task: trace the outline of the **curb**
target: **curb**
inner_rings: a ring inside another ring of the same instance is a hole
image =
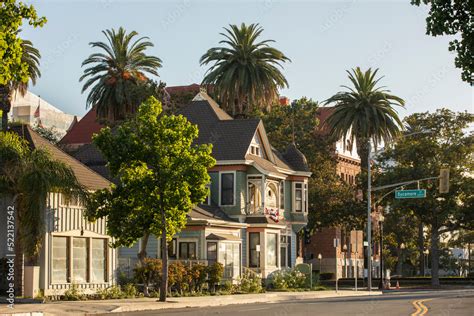
[[[0,314],[0,316],[44,316],[44,313],[42,312],[29,312],[27,313],[4,313]]]

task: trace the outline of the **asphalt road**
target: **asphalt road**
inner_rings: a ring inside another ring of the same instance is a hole
[[[265,303],[224,306],[220,307],[173,309],[124,313],[118,313],[118,315],[156,315],[169,316],[183,315],[187,316],[232,315],[284,316],[291,315],[380,315],[384,316],[393,315],[438,315],[447,316],[452,315],[460,316],[464,315],[469,316],[474,315],[474,291],[452,291],[437,291],[385,294],[381,296],[337,298],[305,300],[281,303]]]

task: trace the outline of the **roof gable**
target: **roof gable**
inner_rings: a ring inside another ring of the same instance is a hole
[[[28,141],[29,144],[32,149],[41,149],[50,153],[53,158],[68,165],[73,171],[78,181],[89,190],[97,190],[111,187],[111,183],[106,179],[83,164],[54,145],[34,131],[29,125],[23,125],[12,127],[11,130]]]

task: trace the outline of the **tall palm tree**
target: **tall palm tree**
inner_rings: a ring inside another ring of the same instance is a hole
[[[225,109],[233,114],[244,114],[249,112],[255,107],[270,106],[278,97],[278,89],[288,87],[288,82],[281,72],[282,63],[290,61],[282,52],[270,46],[273,40],[257,41],[264,29],[257,24],[246,25],[242,23],[240,27],[231,24],[229,28],[224,28],[227,33],[219,33],[226,38],[218,43],[227,45],[223,47],[215,47],[208,50],[200,59],[200,65],[213,64],[207,71],[202,84],[211,86]]]
[[[87,100],[87,107],[96,106],[97,114],[99,119],[107,120],[111,122],[124,119],[129,114],[133,114],[143,99],[136,88],[149,80],[146,75],[158,75],[157,69],[162,66],[160,58],[145,54],[146,49],[155,45],[148,41],[148,37],[141,37],[135,40],[138,33],[134,31],[128,33],[121,26],[117,31],[113,29],[101,32],[106,36],[108,43],[102,42],[90,42],[91,47],[103,50],[93,54],[83,61],[82,66],[88,66],[81,77],[80,81],[88,78],[83,87],[82,93],[91,87]]]
[[[364,72],[358,67],[347,72],[348,76],[354,87],[342,86],[348,90],[339,92],[324,102],[327,104],[335,103],[334,110],[325,122],[329,126],[332,135],[336,139],[344,138],[344,144],[348,138],[352,145],[356,140],[357,152],[361,160],[361,166],[363,170],[367,169],[368,161],[369,142],[372,142],[375,146],[382,141],[387,142],[394,138],[400,132],[403,127],[402,123],[393,106],[404,106],[404,100],[397,96],[393,95],[383,87],[377,87],[378,83],[383,77],[376,79],[378,68],[373,72],[370,68]]]
[[[29,76],[29,80],[25,82],[19,81],[13,81],[3,85],[0,85],[0,110],[2,110],[2,131],[7,131],[8,115],[11,110],[11,104],[14,93],[19,93],[22,97],[26,94],[30,80],[33,85],[35,85],[37,80],[41,75],[39,68],[39,61],[41,56],[38,50],[33,45],[31,41],[27,40],[22,40],[21,48],[22,46],[22,64],[26,64],[27,66]]]
[[[17,231],[20,248],[25,255],[26,263],[35,264],[42,245],[44,233],[44,210],[48,192],[59,192],[69,196],[73,195],[86,196],[86,191],[79,183],[70,167],[61,162],[54,160],[46,151],[38,149],[31,150],[25,140],[13,132],[0,132],[0,198],[6,197],[12,199],[15,206],[18,223]]]

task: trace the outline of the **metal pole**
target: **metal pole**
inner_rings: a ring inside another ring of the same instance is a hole
[[[385,282],[384,284],[385,278],[383,256],[383,222],[382,220],[380,224],[381,229],[380,246],[380,257],[381,275],[382,289],[386,288],[385,287]]]
[[[356,229],[356,241],[355,258],[355,291],[357,291],[357,287],[358,269],[358,232]]]
[[[368,164],[367,168],[368,172],[368,187],[367,196],[368,200],[367,204],[367,240],[368,244],[367,251],[367,259],[368,289],[369,293],[371,291],[372,277],[372,273],[371,250],[371,145],[369,139],[368,144]]]

